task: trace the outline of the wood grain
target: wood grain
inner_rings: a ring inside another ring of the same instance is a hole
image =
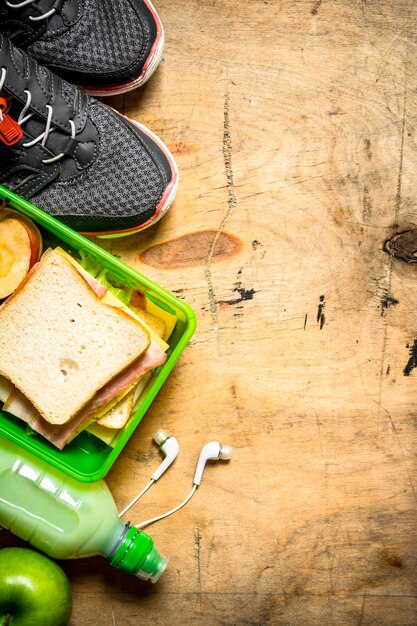
[[[111,104],[147,125],[167,142],[177,159],[182,179],[173,209],[157,226],[143,234],[102,243],[106,248],[189,302],[198,316],[198,330],[133,438],[107,478],[118,505],[123,506],[142,488],[160,459],[150,437],[161,426],[177,436],[182,450],[173,468],[131,513],[134,523],[175,506],[189,492],[198,451],[207,441],[216,439],[236,446],[233,461],[208,467],[201,487],[187,509],[148,529],[158,547],[172,559],[160,583],[152,587],[117,572],[98,559],[64,564],[74,589],[74,611],[71,626],[182,626],[413,626],[417,623],[416,468],[417,268],[383,249],[395,234],[417,228],[417,107],[417,5],[411,0],[271,0],[267,1],[159,0],[157,7],[166,28],[166,49],[160,70],[143,90],[114,99]]]

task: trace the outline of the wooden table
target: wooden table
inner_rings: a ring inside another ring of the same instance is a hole
[[[143,234],[105,243],[105,247],[187,301],[197,312],[198,330],[138,430],[107,478],[117,503],[122,508],[144,485],[161,459],[151,437],[161,426],[178,438],[181,449],[174,466],[131,513],[133,523],[175,507],[189,491],[200,447],[215,439],[235,446],[233,461],[208,466],[202,484],[188,508],[148,529],[159,549],[171,557],[169,568],[155,587],[118,572],[99,558],[64,564],[75,594],[71,626],[413,626],[417,625],[416,474],[417,282],[416,245],[417,203],[417,4],[411,0],[235,0],[159,0],[157,7],[166,28],[166,49],[160,70],[144,89],[113,100],[112,104],[151,128],[166,141],[178,161],[181,177],[178,195],[170,213],[155,227]]]

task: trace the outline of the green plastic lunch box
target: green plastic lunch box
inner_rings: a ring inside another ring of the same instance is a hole
[[[110,469],[141,420],[190,339],[196,327],[195,314],[189,305],[131,267],[79,234],[17,195],[0,186],[0,203],[7,201],[8,206],[20,212],[34,221],[40,230],[44,241],[44,248],[58,246],[64,249],[77,259],[80,252],[93,256],[107,271],[108,274],[117,284],[140,290],[148,300],[176,317],[175,327],[167,342],[169,346],[167,353],[168,357],[165,363],[153,371],[152,376],[140,397],[138,405],[125,427],[118,432],[114,442],[108,443],[87,431],[82,431],[60,451],[42,437],[32,432],[25,422],[0,409],[0,434],[66,474],[82,482],[91,482],[103,478]]]

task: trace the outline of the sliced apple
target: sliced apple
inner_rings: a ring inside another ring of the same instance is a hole
[[[14,211],[6,210],[0,214],[0,299],[4,299],[14,292],[24,279],[31,268],[40,258],[42,243],[41,236],[36,226],[27,218]]]
[[[28,233],[31,245],[31,255],[30,268],[40,259],[42,252],[42,236],[36,224],[28,217],[8,207],[0,207],[0,222],[7,218],[13,218],[21,222],[26,229]]]

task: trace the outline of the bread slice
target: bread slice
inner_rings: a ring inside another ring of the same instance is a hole
[[[152,371],[148,371],[143,374],[133,389],[100,417],[96,421],[97,424],[108,429],[120,429],[124,427],[132,413],[136,402],[148,383],[152,375]]]
[[[133,389],[123,398],[105,413],[101,418],[97,420],[97,423],[104,427],[118,429],[123,427],[131,415],[133,409],[135,390]]]
[[[102,302],[71,263],[58,252],[49,249],[28,276],[27,280],[0,308],[0,374],[6,377],[32,402],[44,419],[53,424],[63,424],[70,420],[95,394],[103,386],[142,354],[150,344],[149,334],[139,322],[122,311]]]

